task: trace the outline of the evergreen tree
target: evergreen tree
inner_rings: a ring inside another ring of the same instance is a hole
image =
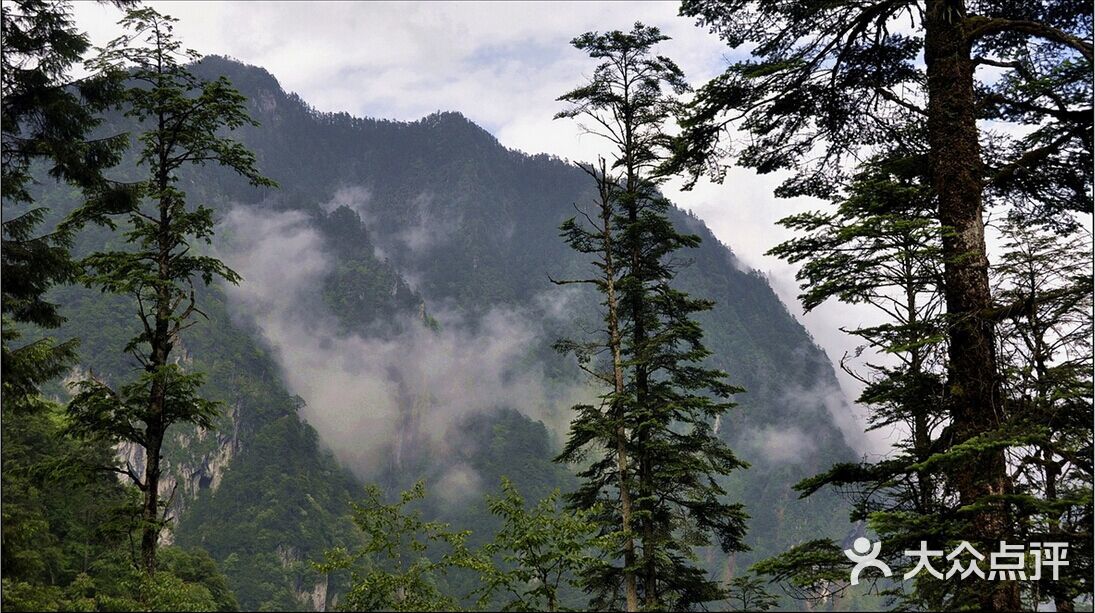
[[[120,579],[133,569],[127,556],[135,492],[121,484],[112,474],[88,468],[113,462],[113,450],[106,445],[73,440],[64,436],[65,424],[63,407],[38,397],[36,411],[22,412],[11,409],[5,396],[3,413],[2,478],[2,551],[3,605],[6,610],[80,610],[82,601],[125,596]]]
[[[1024,584],[1020,596],[1033,609],[1049,595],[1059,610],[1070,610],[1074,598],[1086,589],[1090,556],[1086,524],[1090,515],[1090,462],[1084,459],[1091,445],[1090,362],[1090,261],[1084,237],[1067,238],[1041,230],[1018,209],[1005,227],[1006,250],[994,272],[998,282],[993,318],[1001,322],[1005,419],[989,438],[954,446],[947,429],[943,319],[940,315],[942,230],[926,215],[932,205],[920,165],[899,156],[875,161],[858,174],[835,213],[810,212],[786,218],[780,223],[802,234],[770,251],[801,266],[802,302],[807,310],[829,299],[873,305],[891,321],[882,325],[849,330],[899,366],[873,365],[860,401],[871,409],[869,424],[903,433],[892,454],[879,461],[839,465],[797,487],[806,496],[825,486],[838,487],[853,503],[852,520],[865,520],[886,545],[882,556],[894,568],[906,564],[903,551],[918,549],[921,540],[935,549],[951,550],[965,537],[960,496],[944,479],[953,464],[968,462],[977,445],[1006,447],[1011,467],[1012,540],[1068,542],[1075,567],[1063,581],[1044,580],[1041,586]],[[804,544],[755,568],[781,581],[791,594],[808,599],[830,598],[847,588],[844,557],[837,544],[821,541]],[[958,580],[941,581],[921,572],[910,589],[900,582],[885,591],[902,606],[935,610],[954,609],[971,605]]]
[[[68,3],[28,0],[5,3],[0,16],[2,96],[0,100],[0,191],[3,213],[0,267],[3,280],[2,311],[2,446],[3,606],[9,610],[58,610],[86,606],[88,589],[103,593],[116,592],[118,571],[126,568],[117,555],[125,543],[127,491],[109,475],[86,470],[87,465],[110,460],[108,447],[65,440],[62,408],[39,393],[41,385],[59,376],[75,362],[76,338],[59,343],[48,337],[20,345],[23,324],[50,331],[65,321],[58,306],[46,297],[51,287],[73,280],[76,270],[68,253],[72,233],[57,229],[44,234],[37,231],[48,211],[34,201],[35,178],[47,173],[51,179],[73,186],[89,199],[117,193],[101,173],[116,163],[125,144],[124,138],[93,139],[91,134],[100,122],[97,113],[117,100],[117,74],[100,72],[78,80],[71,77],[72,67],[89,47],[86,36],[75,28]]]
[[[777,195],[833,196],[847,181],[848,160],[866,159],[890,143],[915,134],[926,144],[920,153],[928,164],[935,220],[948,230],[943,236],[943,292],[948,320],[947,413],[956,446],[993,436],[1000,424],[1001,384],[982,212],[987,204],[1004,203],[1043,211],[1044,217],[1068,224],[1062,212],[1091,210],[1091,96],[1092,22],[1090,5],[1072,2],[965,2],[961,0],[759,3],[741,1],[685,0],[681,10],[724,38],[732,48],[752,42],[754,59],[737,62],[698,93],[676,163],[699,175],[726,153],[726,128],[731,122],[756,137],[736,153],[738,162],[764,172],[795,168],[794,175],[777,190]],[[1007,501],[1011,492],[1005,452],[1000,446],[974,442],[962,448],[973,453],[949,466],[948,479],[970,511],[966,534],[983,547],[1007,538],[1013,525]],[[985,609],[1012,610],[1019,607],[1019,589],[1014,580],[985,584],[969,581],[966,595]],[[978,119],[1027,125],[1010,133],[979,129]],[[980,67],[991,67],[994,76],[981,79]]]
[[[103,69],[128,70],[131,83],[125,92],[126,113],[146,128],[137,138],[141,146],[137,162],[148,169],[148,178],[135,186],[141,198],[122,215],[128,226],[123,237],[132,250],[95,253],[83,260],[85,284],[110,292],[134,296],[142,329],[125,347],[143,369],[137,378],[114,389],[94,378],[80,382],[69,408],[74,433],[138,445],[144,452],[143,476],[132,465],[117,469],[143,492],[140,565],[149,576],[156,572],[156,548],[166,512],[161,501],[162,446],[170,426],[188,422],[209,429],[219,405],[199,396],[203,375],[186,371],[171,357],[183,331],[193,325],[195,316],[204,315],[197,304],[194,283],[199,279],[207,285],[218,278],[235,284],[240,278],[217,258],[197,253],[199,243],[209,243],[213,233],[212,210],[204,206],[189,206],[185,193],[176,186],[179,168],[213,162],[232,169],[259,187],[274,185],[255,170],[254,156],[240,144],[220,135],[222,131],[255,124],[247,115],[244,98],[223,78],[209,82],[199,81],[182,62],[197,60],[195,52],[183,50],[173,34],[174,19],[147,8],[129,10],[121,23],[129,32],[108,44],[92,65]],[[93,203],[74,214],[72,222],[96,221],[113,226],[115,211]]]
[[[583,472],[584,485],[570,496],[573,505],[586,509],[600,503],[619,510],[620,483],[632,492],[636,542],[640,544],[634,566],[628,564],[625,532],[624,567],[609,566],[586,581],[596,606],[617,607],[621,585],[625,587],[626,606],[632,607],[628,574],[632,572],[645,609],[684,608],[723,598],[723,590],[695,565],[693,548],[708,545],[713,534],[725,552],[742,551],[745,517],[741,504],[728,503],[717,479],[744,466],[712,429],[713,422],[733,405],[726,400],[740,389],[725,383],[725,373],[702,366],[709,354],[702,342],[702,330],[691,316],[713,305],[675,289],[672,283],[679,263],[673,257],[679,249],[698,246],[699,237],[678,233],[665,215],[671,205],[657,190],[666,177],[660,170],[673,141],[664,130],[680,106],[675,97],[688,89],[681,72],[671,60],[653,54],[653,46],[667,39],[659,30],[636,23],[630,32],[587,33],[573,40],[574,46],[600,61],[590,81],[559,98],[572,106],[557,116],[587,120],[586,130],[605,139],[612,151],[609,169],[618,175],[607,194],[614,202],[610,228],[603,215],[584,233],[575,233],[573,224],[564,225],[564,234],[579,251],[612,255],[618,280],[618,312],[605,315],[618,318],[620,361],[623,372],[622,391],[609,376],[613,386],[601,408],[580,405],[560,461],[577,462],[594,453],[605,453]],[[625,462],[620,462],[620,428],[626,433]],[[634,480],[621,478],[619,470],[634,465]],[[609,249],[598,235],[618,237]],[[608,291],[607,277],[594,283],[603,292]],[[618,532],[620,525],[614,522],[605,529]],[[607,259],[595,264],[604,274]],[[601,192],[608,177],[600,173]]]
[[[881,324],[844,330],[864,342],[861,348],[879,356],[880,363],[867,363],[867,372],[859,372],[842,360],[845,370],[865,384],[859,402],[868,407],[869,430],[886,429],[900,434],[891,453],[876,462],[842,463],[795,486],[806,497],[825,487],[834,487],[852,502],[851,520],[867,522],[885,544],[882,557],[895,567],[903,565],[903,551],[917,549],[922,540],[937,548],[962,539],[958,500],[939,466],[924,465],[947,450],[945,325],[942,316],[942,229],[930,217],[932,206],[923,165],[917,157],[897,149],[863,166],[831,213],[814,211],[787,217],[780,224],[800,234],[768,252],[802,266],[797,274],[803,291],[799,298],[807,312],[829,300],[869,305],[885,320]],[[838,543],[812,541],[756,566],[781,580],[792,594],[807,599],[829,598],[847,589],[846,559]],[[930,575],[918,574],[914,590],[906,591],[902,582],[887,591],[901,605],[938,609],[949,606],[951,587],[935,586]]]
[[[1029,587],[1028,601],[1034,609],[1045,600],[1052,601],[1057,611],[1074,611],[1076,598],[1091,593],[1092,565],[1092,402],[1092,261],[1090,235],[1086,232],[1068,235],[1038,229],[1020,215],[1004,225],[1005,250],[994,272],[1001,307],[1000,320],[1001,355],[1004,363],[1004,397],[1009,406],[1009,428],[1023,437],[1027,444],[1009,450],[1009,466],[1013,466],[1018,527],[1016,532],[1028,542],[1063,542],[1069,544],[1068,564],[1059,580],[1046,577]]]
[[[562,457],[579,452],[580,446],[595,440],[610,442],[615,455],[606,455],[580,471],[579,476],[585,480],[577,496],[589,500],[595,499],[605,490],[614,488],[619,498],[618,505],[600,505],[603,511],[599,521],[603,526],[619,526],[620,551],[613,556],[624,560],[619,573],[622,578],[625,606],[628,611],[639,610],[636,570],[633,493],[636,479],[631,467],[622,345],[621,315],[617,285],[621,277],[617,256],[621,220],[616,209],[620,190],[617,178],[609,172],[606,161],[601,157],[598,166],[578,164],[595,182],[598,191],[593,216],[579,208],[584,224],[575,216],[561,225],[562,236],[575,251],[595,256],[591,264],[600,272],[594,279],[555,281],[559,285],[576,283],[593,285],[603,296],[605,330],[602,338],[586,341],[563,340],[555,344],[558,350],[575,354],[583,370],[611,390],[601,396],[601,407],[581,405],[574,407],[581,415],[582,436],[573,437]],[[592,360],[604,352],[608,353],[611,368],[603,369]],[[601,568],[606,572],[614,572],[609,568]]]
[[[728,588],[728,602],[730,606],[729,611],[767,611],[777,606],[778,602],[777,598],[768,591],[760,578],[748,575],[743,575],[730,580]]]
[[[80,188],[87,198],[107,201],[125,196],[125,191],[105,180],[101,172],[117,163],[126,144],[125,135],[109,138],[91,138],[91,133],[101,122],[97,113],[118,101],[118,74],[110,69],[74,80],[69,73],[90,46],[86,36],[74,27],[68,3],[39,0],[18,0],[5,5],[0,22],[2,41],[2,100],[0,104],[0,149],[0,193],[4,210],[0,248],[3,289],[2,381],[5,409],[31,409],[39,405],[38,387],[61,373],[74,361],[76,341],[55,342],[47,338],[19,346],[19,323],[50,329],[64,321],[57,308],[45,295],[52,285],[72,281],[76,270],[67,253],[72,234],[63,229],[43,234],[36,232],[47,210],[34,204],[32,166],[41,165],[51,178]]]

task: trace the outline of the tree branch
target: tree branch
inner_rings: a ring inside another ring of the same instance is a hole
[[[1039,22],[1023,20],[1015,20],[1003,18],[989,18],[981,16],[975,16],[967,19],[966,23],[967,27],[966,40],[971,43],[985,37],[1004,32],[1017,32],[1027,34],[1062,44],[1074,49],[1090,62],[1093,58],[1093,48],[1092,44],[1066,32]]]

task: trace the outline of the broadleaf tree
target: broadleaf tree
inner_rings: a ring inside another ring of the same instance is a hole
[[[187,371],[172,357],[184,331],[204,315],[196,299],[195,283],[238,282],[240,277],[217,258],[201,253],[201,245],[210,243],[215,225],[211,208],[192,204],[177,184],[182,168],[213,163],[232,169],[257,186],[275,185],[256,170],[254,154],[222,133],[254,122],[248,115],[244,97],[224,78],[202,82],[186,65],[199,59],[195,52],[184,50],[172,31],[176,20],[149,8],[130,9],[120,23],[127,33],[106,45],[88,66],[129,72],[124,103],[125,113],[140,125],[138,166],[147,170],[147,178],[133,186],[140,199],[123,213],[95,202],[76,210],[67,223],[101,222],[113,227],[121,218],[127,249],[93,253],[81,261],[83,282],[102,291],[133,296],[140,329],[124,348],[141,368],[134,380],[115,387],[93,377],[79,382],[69,408],[73,434],[135,445],[144,451],[143,472],[128,464],[118,470],[143,491],[139,564],[148,575],[155,574],[157,543],[168,512],[161,495],[163,443],[171,426],[188,423],[209,429],[218,411],[218,404],[201,397],[202,374]]]
[[[460,565],[478,572],[481,586],[478,590],[480,605],[500,602],[502,611],[565,611],[564,596],[580,585],[581,579],[603,563],[597,556],[597,550],[611,545],[603,541],[616,539],[614,534],[601,535],[597,520],[598,508],[575,510],[562,508],[560,492],[556,490],[529,508],[515,486],[503,477],[501,496],[487,496],[487,509],[502,522],[492,541],[461,561]]]
[[[421,510],[412,507],[426,496],[425,481],[418,481],[412,488],[401,493],[397,501],[386,504],[382,490],[375,485],[367,487],[365,500],[352,506],[352,521],[362,534],[364,544],[356,551],[340,547],[325,551],[323,561],[314,565],[322,572],[351,571],[350,588],[343,601],[344,610],[363,611],[385,610],[399,611],[457,610],[458,599],[442,590],[438,580],[470,558],[465,543],[469,533],[465,531],[454,531],[447,524],[423,519]]]

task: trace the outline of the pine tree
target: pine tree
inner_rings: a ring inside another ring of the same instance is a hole
[[[563,95],[560,100],[572,105],[556,117],[579,118],[589,123],[584,129],[605,139],[612,151],[609,167],[594,173],[600,195],[598,219],[586,218],[589,226],[580,230],[573,220],[564,225],[564,235],[579,252],[599,254],[595,264],[602,275],[592,282],[606,296],[608,335],[591,346],[606,346],[611,356],[610,373],[597,376],[613,389],[602,398],[602,407],[580,406],[560,461],[577,462],[598,453],[581,475],[585,482],[570,498],[578,508],[603,504],[616,515],[606,530],[623,532],[624,567],[610,566],[586,580],[597,607],[619,607],[621,585],[627,608],[684,608],[723,598],[724,590],[695,565],[693,548],[709,545],[712,534],[725,552],[742,551],[746,517],[741,504],[728,503],[717,479],[744,466],[712,429],[713,421],[734,405],[726,400],[740,389],[725,382],[726,374],[702,365],[709,355],[692,314],[712,308],[711,302],[693,298],[673,287],[679,249],[698,246],[699,237],[678,233],[666,216],[670,204],[657,190],[666,177],[660,170],[673,142],[664,129],[680,107],[676,97],[688,89],[681,72],[671,60],[653,54],[653,47],[667,38],[656,29],[637,23],[630,32],[586,33],[573,40],[574,46],[600,61],[590,82]],[[625,492],[630,499],[633,527],[621,525]],[[610,286],[618,302],[613,309],[609,303]]]
[[[210,243],[213,232],[212,210],[202,205],[190,207],[185,193],[176,186],[180,168],[212,162],[232,169],[257,186],[273,186],[273,182],[257,173],[253,154],[236,142],[221,136],[221,131],[255,123],[247,116],[244,98],[223,78],[209,82],[199,81],[182,62],[197,60],[195,53],[183,50],[173,34],[174,19],[147,8],[129,10],[121,23],[129,32],[107,45],[93,65],[106,69],[128,69],[130,84],[125,93],[126,114],[141,124],[139,165],[147,168],[149,178],[135,185],[141,200],[122,215],[128,226],[123,236],[131,250],[94,253],[83,260],[84,282],[103,291],[134,296],[141,330],[125,347],[142,368],[138,378],[115,389],[94,378],[79,383],[69,408],[74,433],[136,444],[145,451],[143,476],[128,465],[117,470],[131,479],[143,493],[140,565],[149,575],[155,574],[157,545],[166,510],[161,514],[162,447],[168,431],[174,424],[191,423],[209,429],[219,404],[200,397],[202,374],[186,371],[171,358],[183,332],[203,313],[196,302],[195,281],[211,284],[216,278],[236,284],[238,275],[214,257],[197,253],[200,243]],[[76,212],[72,222],[98,221],[113,226],[116,211],[92,204]]]
[[[742,1],[685,0],[680,11],[719,34],[733,48],[752,42],[754,59],[738,62],[699,91],[675,163],[699,176],[724,156],[730,123],[756,137],[734,155],[738,162],[763,172],[794,168],[793,176],[777,190],[777,195],[833,197],[847,182],[848,161],[867,159],[890,143],[914,135],[925,144],[921,153],[929,165],[936,220],[943,227],[944,297],[948,319],[948,412],[956,444],[984,439],[998,428],[1001,386],[982,210],[989,204],[1022,205],[1049,215],[1091,210],[1091,96],[1092,24],[1090,6],[1069,2],[967,2],[959,0],[757,3]],[[953,465],[948,478],[971,513],[967,535],[983,546],[1007,538],[1011,524],[1007,502],[1010,486],[1004,450],[992,445]],[[990,584],[967,582],[969,594],[985,609],[1012,610],[1019,606],[1019,588],[1013,580]],[[979,129],[978,119],[1029,126],[1009,134]],[[992,68],[992,77],[980,78],[980,67]]]

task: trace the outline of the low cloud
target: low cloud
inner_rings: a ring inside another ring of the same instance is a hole
[[[368,205],[371,200],[371,192],[367,187],[353,185],[355,186],[344,186],[337,189],[331,199],[320,205],[321,209],[326,213],[330,213],[336,209],[344,206],[356,212],[362,220],[368,223],[369,219],[368,214]]]
[[[595,63],[568,42],[584,31],[627,28],[637,20],[657,26],[673,38],[658,49],[679,64],[695,87],[722,72],[729,62],[747,58],[748,49],[730,50],[719,37],[680,15],[678,2],[647,2],[630,5],[626,15],[612,2],[553,3],[442,3],[417,5],[400,3],[220,3],[158,2],[159,9],[182,19],[176,27],[181,38],[204,53],[224,54],[269,69],[288,91],[295,91],[319,110],[414,121],[436,110],[458,110],[496,136],[503,145],[532,153],[545,152],[571,159],[594,159],[608,147],[600,138],[583,134],[577,123],[552,119],[563,106],[555,98],[587,78]],[[759,270],[769,277],[785,303],[833,358],[839,359],[853,342],[838,330],[843,325],[874,320],[868,306],[829,303],[803,317],[796,304],[795,267],[763,254],[790,234],[774,222],[785,215],[825,205],[813,199],[776,200],[771,192],[786,174],[759,175],[745,168],[732,168],[724,186],[701,181],[692,191],[682,191],[679,180],[666,186],[666,196],[701,216],[721,240],[733,246],[739,270]],[[77,2],[73,8],[78,23],[97,46],[119,36],[118,10],[109,4]],[[407,231],[399,245],[414,245],[427,253],[435,238],[421,229]],[[849,400],[858,396],[857,382],[837,371]],[[396,254],[395,245],[376,246],[387,251]],[[253,27],[237,27],[244,20]]]
[[[437,200],[433,193],[421,193],[407,203],[413,217],[410,224],[403,230],[394,235],[396,245],[402,252],[409,253],[412,258],[419,259],[429,255],[432,250],[448,242],[458,230],[460,221],[459,212],[455,208],[446,215],[442,215],[439,211],[435,211]]]
[[[473,469],[465,464],[461,463],[446,470],[433,488],[445,503],[456,506],[462,506],[473,500],[481,498],[482,484],[482,479]]]
[[[409,313],[396,333],[382,338],[344,332],[321,300],[323,279],[332,266],[323,238],[304,214],[238,206],[223,221],[225,242],[219,249],[223,258],[244,277],[244,282],[227,290],[236,315],[253,323],[274,353],[288,387],[308,403],[302,414],[346,465],[366,479],[402,466],[430,452],[443,453],[449,448],[452,428],[469,414],[512,407],[560,432],[568,425],[570,404],[594,394],[583,386],[568,387],[550,383],[536,362],[527,358],[531,348],[544,343],[543,314],[510,309],[494,309],[474,321],[451,311],[432,312],[440,327],[433,331]],[[441,479],[442,490],[474,490],[477,476],[467,467],[452,467]]]
[[[804,433],[799,429],[794,427],[783,429],[767,426],[756,430],[754,434],[749,440],[747,444],[751,451],[758,454],[769,464],[777,464],[801,462],[807,461],[817,448],[816,444]]]
[[[840,432],[845,443],[858,454],[877,455],[885,454],[890,448],[892,442],[875,432],[864,432],[863,417],[864,408],[850,402],[844,390],[836,384],[822,382],[810,388],[792,387],[783,390],[781,402],[793,407],[795,414],[808,415],[816,411],[824,411],[822,417],[831,421]]]

